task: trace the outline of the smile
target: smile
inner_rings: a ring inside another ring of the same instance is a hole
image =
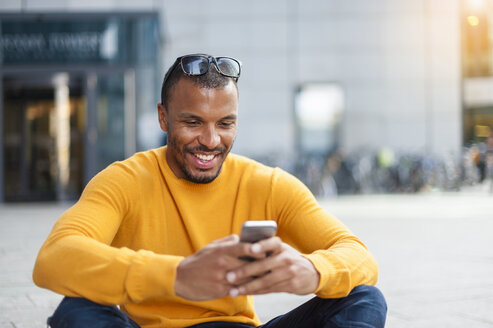
[[[210,154],[212,155],[195,154],[193,154],[194,156],[202,161],[207,162],[211,161],[215,156],[216,155]]]

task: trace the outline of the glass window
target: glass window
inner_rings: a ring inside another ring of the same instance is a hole
[[[316,84],[307,84],[301,87],[296,96],[295,103],[295,110],[298,133],[297,138],[299,150],[305,153],[325,154],[337,147],[339,142],[338,136],[344,103],[344,96],[342,90],[337,84],[329,83],[318,83]]]
[[[96,144],[97,150],[97,168],[99,172],[112,162],[121,160],[125,158],[124,149],[124,135],[125,131],[124,126],[124,82],[123,73],[107,75],[98,77],[97,90],[97,122],[98,140]]]

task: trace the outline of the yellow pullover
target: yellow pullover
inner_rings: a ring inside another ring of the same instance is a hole
[[[116,304],[142,327],[184,327],[209,321],[229,321],[260,325],[251,296],[227,297],[209,301],[193,302],[176,296],[174,289],[176,269],[180,261],[215,240],[240,231],[242,223],[247,220],[275,220],[278,224],[278,237],[297,249],[314,264],[321,277],[316,294],[322,298],[345,297],[356,285],[377,283],[377,264],[364,245],[343,224],[320,207],[308,189],[296,178],[278,168],[271,168],[235,154],[228,155],[219,176],[210,184],[196,184],[176,177],[168,166],[165,155],[166,146],[137,154],[124,161],[114,163],[94,177],[84,190],[79,201],[61,216],[39,252],[33,274],[36,285],[67,296],[83,297],[102,304]]]

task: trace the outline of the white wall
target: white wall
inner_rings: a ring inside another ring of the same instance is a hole
[[[220,0],[142,0],[138,1],[104,0],[77,1],[73,0],[0,0],[0,11],[58,11],[159,10],[162,15],[163,53],[163,67],[158,68],[162,74],[178,55],[194,52],[201,52],[238,57],[244,64],[240,83],[240,128],[235,147],[236,152],[257,156],[268,154],[293,155],[295,142],[293,102],[295,88],[301,83],[318,81],[337,82],[343,87],[346,97],[346,107],[342,136],[342,144],[347,153],[363,147],[367,149],[389,146],[397,150],[429,152],[442,154],[460,151],[462,123],[460,93],[460,53],[459,0],[256,0],[242,1]]]
[[[235,150],[245,154],[278,153],[291,154],[294,150],[293,98],[295,87],[304,82],[323,81],[340,83],[346,93],[346,110],[343,131],[343,146],[346,151],[389,146],[397,150],[439,153],[459,152],[461,143],[460,58],[459,0],[344,0],[239,1],[217,0],[213,1],[169,0],[164,2],[163,13],[168,40],[164,48],[166,67],[179,55],[197,51],[236,56],[244,62],[244,68],[240,83],[241,124]]]

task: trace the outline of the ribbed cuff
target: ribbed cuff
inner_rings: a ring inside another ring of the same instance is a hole
[[[176,276],[176,270],[180,261],[184,258],[180,256],[164,255],[156,254],[150,251],[140,250],[131,265],[126,280],[125,287],[130,299],[136,303],[155,297],[170,296],[175,296],[174,284]]]

